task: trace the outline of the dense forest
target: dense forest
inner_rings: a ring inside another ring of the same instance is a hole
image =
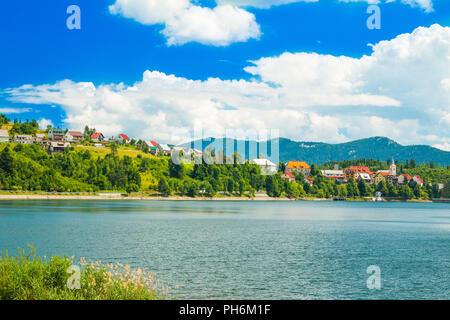
[[[260,191],[266,191],[270,197],[307,197],[330,198],[334,197],[353,198],[372,196],[379,190],[385,197],[410,199],[415,198],[430,198],[449,197],[450,175],[448,167],[433,167],[429,165],[417,165],[412,161],[398,164],[399,171],[410,174],[419,174],[426,183],[422,188],[414,182],[404,186],[389,185],[383,182],[376,186],[351,180],[346,184],[340,184],[336,181],[322,177],[320,169],[364,164],[375,170],[387,168],[389,163],[372,160],[356,160],[328,163],[321,166],[311,165],[311,178],[315,181],[311,186],[302,174],[296,175],[296,183],[280,179],[285,165],[280,162],[280,170],[276,175],[270,176],[261,175],[259,166],[248,163],[240,164],[237,159],[234,164],[174,164],[168,156],[151,156],[141,151],[133,157],[119,154],[120,146],[114,145],[102,156],[95,155],[88,149],[73,147],[65,153],[57,153],[50,155],[37,144],[26,145],[2,143],[0,147],[0,190],[29,191],[90,192],[111,190],[129,193],[140,192],[168,195],[206,196],[211,197],[217,195],[251,196]],[[446,183],[445,189],[439,190],[438,183]]]

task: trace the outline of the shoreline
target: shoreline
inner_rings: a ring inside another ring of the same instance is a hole
[[[268,196],[246,197],[198,197],[194,198],[185,196],[171,196],[167,197],[157,196],[119,196],[115,195],[111,196],[103,195],[55,195],[33,194],[0,194],[0,201],[17,200],[133,200],[156,201],[319,201],[342,202],[403,202],[426,203],[434,203],[439,201],[419,199],[404,200],[402,199],[392,199],[380,201],[373,201],[369,198],[364,198],[348,199],[341,201],[336,201],[332,199],[314,198],[301,198],[297,199],[281,198],[273,198]]]
[[[137,200],[160,201],[202,201],[206,200],[213,201],[295,201],[295,199],[281,198],[274,198],[267,196],[262,196],[250,198],[246,197],[198,197],[194,198],[185,196],[171,196],[167,197],[157,196],[113,196],[85,195],[87,196],[79,195],[9,195],[0,195],[0,201],[5,200]],[[316,199],[319,200],[328,200],[326,199]]]

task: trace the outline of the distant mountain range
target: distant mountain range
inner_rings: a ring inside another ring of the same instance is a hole
[[[371,137],[373,138],[362,139],[344,143],[334,144],[315,142],[301,142],[295,141],[285,138],[279,138],[279,160],[285,162],[292,160],[302,160],[310,163],[321,164],[330,161],[339,161],[364,158],[385,161],[392,158],[396,160],[403,161],[414,159],[418,163],[433,161],[435,164],[450,165],[450,152],[441,150],[430,146],[422,145],[416,145],[404,146],[386,137]],[[233,139],[221,139],[210,138],[191,142],[181,145],[185,147],[198,148],[197,145],[201,145],[203,151],[209,146],[213,147],[215,151],[224,150],[226,155],[230,155],[237,149],[238,143],[244,143],[245,147],[245,158],[256,158],[261,152],[266,156],[271,153],[270,145],[265,142],[260,143],[255,141],[241,141]],[[248,154],[249,144],[256,145],[256,151],[251,156]],[[264,152],[264,147],[260,144],[269,145],[269,150]],[[226,145],[232,146],[231,150],[227,150]]]

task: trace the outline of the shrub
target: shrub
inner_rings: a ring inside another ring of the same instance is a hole
[[[68,289],[68,280],[72,275],[68,273],[68,268],[73,265],[73,258],[54,256],[46,261],[40,257],[36,257],[35,249],[30,246],[29,252],[19,249],[19,255],[12,257],[7,254],[0,256],[0,300],[153,300],[166,299],[169,289],[163,283],[156,279],[155,275],[144,270],[131,270],[130,265],[114,264],[102,264],[98,262],[88,262],[82,257],[80,261],[80,289]]]

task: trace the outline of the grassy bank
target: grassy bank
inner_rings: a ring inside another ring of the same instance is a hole
[[[98,262],[88,262],[82,258],[76,265],[80,267],[79,278],[75,269],[69,269],[74,265],[73,258],[54,256],[48,259],[37,257],[34,247],[29,247],[28,252],[20,249],[18,255],[9,257],[8,253],[0,256],[0,300],[157,300],[166,299],[169,289],[151,273],[140,269],[136,270],[131,270],[130,266],[119,264],[102,264]]]

